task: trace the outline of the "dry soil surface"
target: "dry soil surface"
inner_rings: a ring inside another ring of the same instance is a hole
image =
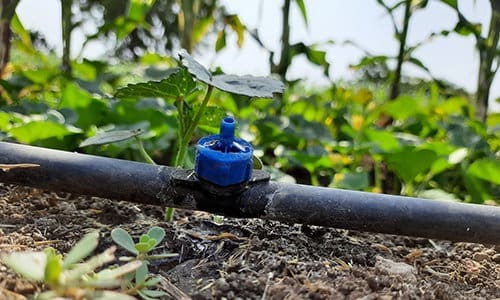
[[[98,229],[102,236],[98,250],[104,250],[112,244],[110,233],[113,228],[122,227],[137,237],[153,226],[162,226],[167,233],[167,237],[156,252],[179,253],[178,257],[156,262],[151,270],[165,277],[172,285],[163,287],[176,298],[211,299],[489,299],[500,298],[500,247],[496,246],[412,238],[297,225],[291,225],[259,220],[225,219],[222,225],[214,223],[211,215],[200,212],[177,211],[174,223],[163,222],[162,208],[59,193],[53,193],[12,185],[0,185],[0,253],[41,249],[51,246],[64,253],[87,232]],[[44,289],[43,285],[30,282],[19,277],[0,264],[0,300],[21,295],[28,296]]]

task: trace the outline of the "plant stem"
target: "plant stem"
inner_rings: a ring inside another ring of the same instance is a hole
[[[382,176],[381,163],[381,159],[373,157],[374,178],[374,181],[375,187],[382,191]]]
[[[196,113],[194,118],[189,124],[187,128],[184,133],[181,133],[181,137],[179,142],[179,146],[174,164],[175,167],[183,167],[185,158],[187,152],[189,141],[190,141],[195,130],[203,114],[211,96],[213,90],[213,86],[208,86],[206,94],[200,107]]]
[[[72,9],[73,0],[61,0],[62,30],[63,49],[62,62],[62,70],[63,74],[67,75],[71,75],[70,53],[71,43],[71,36],[73,28],[72,20],[72,14],[71,7]]]
[[[391,83],[391,87],[390,100],[394,99],[398,97],[400,93],[400,84],[401,80],[402,66],[405,60],[406,44],[407,40],[407,36],[411,14],[411,2],[413,2],[409,0],[405,0],[405,9],[403,23],[403,27],[398,36],[399,44],[399,51],[397,59],[397,64],[395,72],[394,77]]]
[[[179,117],[178,117],[180,124],[178,138],[179,136],[177,153],[176,153],[174,161],[174,167],[183,167],[189,144],[193,134],[201,118],[210,99],[213,90],[213,86],[209,85],[206,94],[200,107],[196,113],[194,119],[189,122],[187,128],[185,128],[184,117],[183,103],[179,103]],[[172,222],[175,210],[176,209],[168,207],[165,212],[165,221]]]
[[[282,81],[286,81],[286,74],[288,69],[290,65],[290,26],[289,21],[291,0],[285,0],[282,10],[282,23],[281,46],[280,60],[276,71],[280,76]]]
[[[413,197],[415,193],[414,194],[415,190],[414,187],[413,182],[408,182],[404,184],[404,189],[403,194],[406,196]]]
[[[200,107],[191,123],[189,125],[184,136],[184,140],[190,140],[201,118],[210,99],[213,90],[213,86],[209,85],[206,94]]]
[[[156,165],[156,164],[154,161],[145,150],[141,139],[139,137],[135,136],[136,141],[138,145],[139,151],[141,155],[145,161],[151,164]]]
[[[500,13],[499,8],[494,6],[494,1],[492,1],[492,13],[490,21],[488,35],[485,39],[481,38],[476,41],[480,60],[479,64],[478,77],[476,96],[476,115],[478,119],[484,122],[486,119],[488,111],[488,102],[491,85],[498,69],[498,65],[500,65],[497,52],[500,39]],[[496,69],[493,67],[495,58],[497,61],[497,65]]]
[[[5,66],[9,62],[10,42],[11,34],[10,23],[15,13],[15,10],[20,0],[0,0],[0,73],[2,72]]]

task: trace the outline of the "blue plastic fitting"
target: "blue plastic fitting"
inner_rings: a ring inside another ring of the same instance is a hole
[[[250,143],[242,139],[235,137],[236,120],[231,117],[226,117],[221,121],[220,128],[220,134],[207,136],[200,139],[197,144],[195,170],[197,177],[219,186],[229,186],[243,183],[249,180],[252,175],[253,160],[252,159],[253,149]]]

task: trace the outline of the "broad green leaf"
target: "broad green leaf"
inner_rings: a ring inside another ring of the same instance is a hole
[[[14,15],[11,20],[11,23],[10,23],[12,31],[18,36],[23,44],[24,45],[29,49],[33,49],[33,47],[31,37],[29,31],[25,29],[23,25],[20,21],[17,14],[14,14]]]
[[[69,252],[65,257],[63,261],[63,267],[66,268],[73,264],[78,263],[92,253],[98,245],[99,233],[98,231],[94,231],[87,234],[79,241],[73,246]]]
[[[434,189],[430,190],[425,190],[417,193],[417,196],[421,198],[437,200],[445,200],[456,201],[460,200],[456,195],[452,194],[440,189]]]
[[[143,264],[140,260],[135,260],[115,268],[107,268],[101,271],[96,274],[97,281],[101,280],[116,279],[117,279],[123,276],[136,270]]]
[[[348,66],[351,68],[355,70],[361,69],[365,67],[381,64],[385,65],[387,63],[388,57],[386,56],[365,56],[364,58],[363,56],[359,63],[352,65]]]
[[[264,165],[263,164],[262,160],[257,156],[254,153],[252,156],[253,165],[253,169],[262,169]]]
[[[96,134],[96,135],[86,139],[78,147],[84,147],[94,145],[98,145],[109,144],[127,140],[138,136],[143,133],[143,129],[137,129],[133,130],[121,130],[105,132]]]
[[[65,270],[64,274],[65,278],[69,281],[80,281],[82,276],[96,271],[96,269],[102,266],[115,260],[114,253],[116,249],[115,246],[107,249],[103,252],[97,255],[93,256],[89,259],[83,263],[79,264],[75,264],[74,267],[68,270]]]
[[[342,188],[353,190],[363,190],[369,187],[369,174],[365,171],[361,172],[350,172],[343,174],[342,175],[342,179],[338,184],[337,182],[337,187]]]
[[[307,12],[304,0],[296,0],[296,2],[298,6],[304,21],[306,26],[308,26],[308,19]]]
[[[472,23],[464,19],[460,19],[458,23],[456,25],[454,29],[455,32],[461,35],[468,36],[466,35],[472,34],[476,36],[480,36],[482,29],[482,24],[480,23]]]
[[[441,0],[439,1],[455,9],[458,9],[458,5],[457,0]]]
[[[113,241],[120,246],[132,253],[136,255],[140,252],[136,249],[135,244],[132,238],[128,232],[121,228],[116,228],[112,230],[111,235]]]
[[[500,161],[493,159],[489,158],[485,158],[480,160],[476,161],[471,165],[467,171],[468,174],[473,175],[484,180],[491,182],[495,184],[500,185]]]
[[[68,135],[82,132],[81,130],[75,127],[65,125],[46,120],[47,121],[35,121],[15,127],[10,130],[10,134],[19,141],[25,143],[30,144],[34,142],[50,138],[58,138],[60,139]]]
[[[493,199],[492,193],[489,184],[474,175],[470,174],[467,171],[464,175],[464,183],[467,190],[471,197],[471,202],[476,203],[484,203],[484,201]]]
[[[90,299],[95,300],[136,300],[136,298],[132,296],[123,293],[111,291],[96,291],[92,292],[91,297]]]
[[[51,285],[55,285],[59,283],[59,279],[63,269],[62,255],[56,254],[55,249],[49,248],[43,250],[47,256],[47,261],[45,269],[44,280],[47,283]]]
[[[398,140],[391,132],[387,131],[378,130],[370,128],[366,128],[363,132],[370,141],[374,143],[383,151],[387,152],[396,150],[401,146]]]
[[[150,239],[147,241],[148,247],[148,251],[150,251],[154,248],[157,243],[155,239]]]
[[[239,76],[235,75],[218,75],[214,76],[203,66],[199,63],[184,50],[180,52],[181,63],[188,69],[188,71],[199,80],[207,84],[215,87],[221,90],[232,93],[251,97],[268,98],[273,98],[273,93],[282,93],[284,89],[284,85],[281,81],[270,78],[250,76],[250,75]]]
[[[439,158],[433,163],[430,169],[430,173],[434,175],[436,175],[452,167],[453,165],[447,159],[443,158]]]
[[[151,238],[150,239],[149,235],[145,234],[142,234],[139,239],[139,242],[142,243],[147,243]]]
[[[199,80],[207,84],[211,84],[212,79],[212,75],[205,67],[195,60],[192,56],[188,54],[186,50],[182,49],[179,55],[182,65],[186,67],[189,73],[193,75]]]
[[[71,82],[66,84],[62,92],[62,100],[59,105],[60,109],[68,108],[77,113],[78,119],[75,124],[79,127],[85,130],[91,126],[100,124],[104,120],[105,120],[110,111],[109,104],[105,101],[101,99],[93,97],[89,92],[83,89],[74,82]]]
[[[1,262],[17,273],[26,278],[30,280],[39,281],[43,281],[45,276],[45,270],[47,262],[47,257],[46,253],[42,252],[16,252],[1,256]]]
[[[316,65],[321,66],[324,70],[324,74],[328,77],[330,65],[326,59],[326,52],[321,50],[317,50],[314,45],[308,46],[301,42],[290,46],[290,56],[293,57],[300,54],[304,54],[310,62]]]
[[[161,243],[165,236],[165,231],[163,228],[155,226],[148,230],[147,234],[150,238],[154,239],[156,243],[155,243],[153,247],[155,247],[159,244]]]
[[[448,162],[451,164],[456,164],[460,163],[468,156],[469,152],[467,148],[460,148],[452,152],[448,157]]]
[[[452,97],[439,104],[435,109],[436,114],[445,115],[457,114],[459,115],[463,114],[464,107],[465,108],[466,108],[470,106],[470,105],[467,99],[463,97]]]
[[[155,298],[159,298],[160,297],[170,295],[163,291],[157,290],[142,289],[141,292],[142,293],[149,297]]]
[[[288,154],[291,163],[300,166],[302,166],[312,173],[319,169],[327,169],[332,167],[332,164],[328,156],[324,155],[312,155],[307,153],[303,151],[289,151]]]
[[[140,242],[135,244],[135,248],[138,252],[142,254],[146,253],[151,250],[151,243],[150,245],[148,240],[147,242]]]
[[[416,176],[426,171],[431,167],[434,162],[438,158],[437,154],[433,151],[426,149],[418,149],[411,147],[407,147],[398,152],[385,155],[385,158],[388,163],[390,168],[406,183],[412,182]]]
[[[385,112],[395,119],[400,120],[404,120],[408,118],[416,116],[419,114],[425,114],[428,110],[421,101],[421,99],[405,95],[401,95],[396,99],[384,105]]]
[[[0,130],[3,131],[7,131],[10,126],[10,121],[11,119],[10,114],[2,111],[0,111]]]
[[[147,13],[153,5],[155,2],[155,0],[131,0],[128,7],[127,17],[132,20],[136,21],[136,22],[144,20]]]
[[[162,98],[166,100],[171,99],[184,98],[196,91],[197,89],[196,83],[184,68],[175,68],[168,71],[166,78],[160,81],[152,81],[134,84],[130,84],[125,87],[119,89],[114,97],[121,98],[134,98],[157,97]]]
[[[283,93],[284,87],[283,83],[281,81],[270,78],[247,75],[240,76],[234,75],[227,75],[217,75],[212,78],[211,85],[221,90],[232,93],[251,97],[264,98],[273,98],[275,93]]]
[[[447,123],[444,126],[450,143],[458,147],[462,147],[478,151],[488,151],[489,147],[487,141],[479,134],[476,131],[473,127],[466,123],[468,121],[464,118],[460,118]]]
[[[219,31],[217,35],[217,39],[215,44],[215,48],[216,52],[218,52],[224,48],[226,47],[226,34],[224,29],[220,31]]]
[[[418,67],[427,72],[429,72],[429,69],[424,64],[422,61],[414,57],[410,57],[409,59],[408,57],[408,62],[409,62]]]
[[[152,286],[156,286],[157,284],[161,282],[161,278],[159,277],[153,277],[149,278],[145,283],[144,281],[144,286],[148,287]]]
[[[235,15],[229,15],[225,16],[225,21],[237,35],[237,44],[240,49],[243,46],[244,40],[245,27],[241,22],[241,21],[238,16],[238,15],[233,14]]]
[[[196,22],[191,34],[192,41],[194,45],[198,44],[206,35],[214,23],[214,16],[210,15]]]
[[[147,262],[144,261],[138,269],[136,270],[135,275],[135,284],[137,285],[141,285],[145,283],[148,277],[149,273],[148,269]]]
[[[227,116],[227,114],[225,110],[217,106],[206,106],[204,113],[199,122],[198,127],[212,134],[218,134],[220,127],[220,123],[223,118]]]
[[[71,65],[72,71],[74,75],[78,78],[85,79],[83,80],[91,81],[96,80],[97,72],[96,68],[90,63],[86,61],[82,61],[84,62],[72,62]]]
[[[142,290],[140,290],[137,292],[141,299],[144,300],[156,300],[159,298],[150,297],[143,293]]]
[[[22,71],[23,75],[30,80],[35,83],[42,84],[47,84],[53,77],[57,75],[57,74],[56,70],[45,68],[41,68],[39,69],[27,69]]]

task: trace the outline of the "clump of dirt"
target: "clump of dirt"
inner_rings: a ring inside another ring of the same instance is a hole
[[[180,289],[175,298],[188,295],[194,299],[385,299],[485,299],[500,298],[500,247],[468,243],[460,243],[340,230],[312,226],[290,225],[254,219],[225,219],[222,226],[212,222],[212,215],[200,212],[177,211],[175,223],[163,223],[163,208],[112,201],[100,198],[76,196],[62,193],[53,193],[12,185],[0,185],[0,253],[40,249],[50,246],[66,253],[76,241],[89,231],[99,229],[102,234],[99,251],[111,246],[110,231],[116,227],[122,227],[137,237],[153,226],[161,226],[167,233],[166,239],[156,251],[178,253],[178,257],[155,262],[150,271],[164,276],[173,286],[169,291]],[[30,295],[42,290],[43,286],[18,277],[0,264],[0,296],[8,291],[24,295]]]

